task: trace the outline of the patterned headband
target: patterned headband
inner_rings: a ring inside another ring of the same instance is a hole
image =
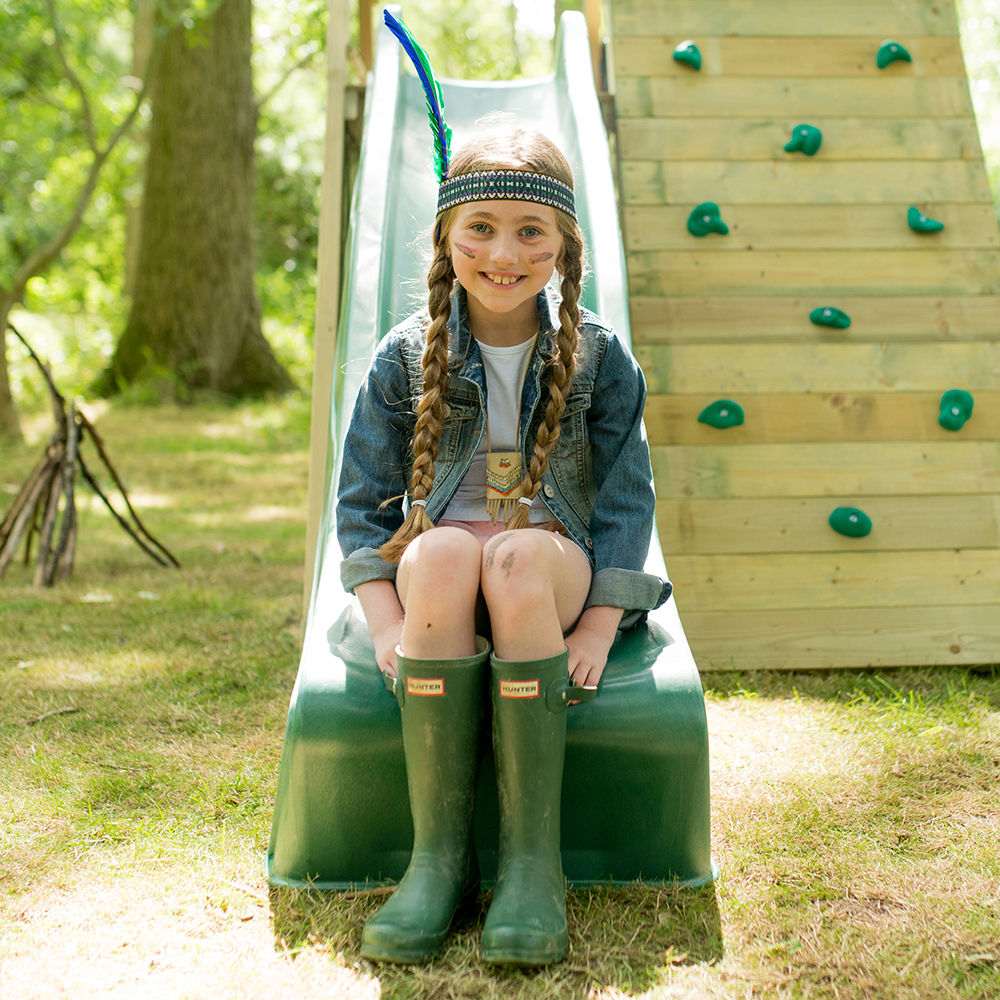
[[[384,22],[400,42],[415,68],[424,92],[434,143],[434,158],[435,172],[440,185],[437,213],[460,204],[484,200],[519,200],[545,204],[565,212],[576,220],[573,190],[570,186],[548,175],[526,170],[505,170],[483,171],[448,177],[452,133],[443,116],[444,104],[440,85],[434,75],[428,56],[415,40],[405,24],[384,10]]]
[[[437,214],[463,203],[490,200],[518,200],[544,204],[560,210],[576,219],[573,189],[561,181],[548,175],[526,170],[493,170],[467,173],[442,180],[439,188]]]

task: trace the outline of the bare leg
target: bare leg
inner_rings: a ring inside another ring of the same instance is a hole
[[[425,659],[465,657],[475,654],[475,609],[478,592],[482,550],[475,537],[461,528],[439,527],[424,533],[409,544],[401,560],[396,580],[397,591],[405,612],[400,645],[406,656]]]
[[[523,529],[499,534],[487,542],[482,553],[482,587],[492,622],[494,647],[498,658],[509,660],[531,660],[557,655],[564,650],[564,635],[580,617],[589,590],[592,576],[588,558],[573,542],[556,533],[534,529]]]

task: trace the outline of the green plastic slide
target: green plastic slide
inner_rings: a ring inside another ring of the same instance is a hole
[[[298,677],[291,699],[267,860],[267,876],[273,884],[339,889],[401,878],[408,862],[412,838],[398,705],[381,681],[359,603],[341,587],[335,523],[335,501],[341,444],[367,364],[380,337],[426,300],[425,255],[436,199],[424,96],[394,37],[383,26],[367,93],[363,146],[351,215],[330,425],[332,448],[315,574]],[[703,884],[715,875],[710,852],[708,736],[699,676],[672,599],[616,642],[595,702],[570,709],[562,806],[564,871],[572,884],[621,883],[638,879]],[[583,301],[629,339],[626,275],[607,140],[594,88],[585,20],[573,11],[561,19],[554,74],[540,79],[507,83],[476,83],[442,80],[447,117],[460,146],[478,118],[491,111],[510,111],[536,124],[562,148],[574,169],[579,217],[591,254]],[[476,816],[477,847],[485,881],[496,876],[498,812],[492,750],[485,745]],[[655,530],[647,563],[649,572],[667,575]]]

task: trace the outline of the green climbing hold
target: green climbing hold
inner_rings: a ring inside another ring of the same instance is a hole
[[[939,424],[946,429],[954,431],[960,430],[971,416],[974,404],[973,396],[965,390],[957,389],[945,391],[940,402],[940,413],[938,419]]]
[[[720,429],[724,429],[744,424],[744,412],[741,406],[732,400],[721,399],[712,403],[701,411],[698,417],[698,421]]]
[[[836,532],[849,537],[865,537],[872,531],[872,520],[861,510],[851,507],[838,507],[829,515],[829,524]]]
[[[809,318],[813,323],[817,325],[839,329],[847,329],[851,324],[851,320],[849,316],[841,310],[834,307],[821,307],[811,311]]]
[[[687,64],[697,71],[701,69],[701,54],[696,44],[691,40],[686,40],[679,43],[675,48],[673,52],[673,60]]]
[[[942,222],[931,219],[925,215],[915,206],[911,206],[908,211],[907,216],[908,225],[913,230],[920,233],[936,232],[941,230],[945,227]]]
[[[707,202],[700,204],[693,209],[687,221],[687,229],[693,236],[702,237],[714,232],[724,235],[729,232],[728,226],[721,219],[717,203]]]
[[[785,152],[793,152],[800,151],[809,156],[813,156],[818,150],[822,142],[822,133],[817,127],[803,123],[795,126],[792,131],[792,138],[784,147]]]
[[[883,69],[891,63],[897,61],[902,61],[913,62],[909,53],[899,42],[891,39],[887,39],[880,46],[877,53],[877,62],[878,68]]]

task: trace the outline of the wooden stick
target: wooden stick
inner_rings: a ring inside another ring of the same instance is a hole
[[[77,706],[68,706],[46,712],[36,717],[26,720],[25,725],[32,725],[54,716],[65,714],[70,714],[82,711],[83,709]]]
[[[86,465],[78,451],[77,460],[84,477],[101,499],[119,524],[147,554],[161,565],[166,567],[170,564],[153,550],[149,548],[115,509]]]
[[[57,464],[53,472],[40,534],[36,567],[33,579],[33,585],[37,587],[44,585],[46,564],[48,559],[59,508],[59,500],[62,490],[62,460],[65,456],[60,456],[60,460]]]
[[[93,425],[82,411],[78,411],[82,426],[87,430],[102,460],[112,477],[125,502],[128,510],[143,535],[164,554],[175,568],[180,568],[180,563],[166,547],[150,534],[129,501],[127,492],[105,450],[101,439]]]
[[[68,513],[70,522],[67,537],[66,545],[58,555],[55,578],[61,581],[67,579],[71,575],[74,564],[78,520],[75,503],[69,509]]]
[[[20,513],[38,479],[42,474],[48,462],[47,450],[40,458],[5,515],[3,522],[0,526],[0,549],[5,542],[15,521]]]
[[[63,399],[52,379],[50,371],[47,365],[43,363],[30,345],[23,336],[13,325],[8,318],[7,326],[18,338],[29,352],[29,354],[41,371],[48,385],[50,393],[61,400]]]
[[[62,475],[62,491],[65,496],[64,510],[59,539],[50,564],[46,570],[43,582],[45,586],[52,586],[58,567],[61,579],[67,577],[72,569],[72,554],[67,568],[61,563],[70,541],[71,534],[75,533],[75,502],[74,483],[79,431],[76,404],[74,403],[69,414],[66,452],[61,471]]]
[[[51,478],[56,468],[49,455],[46,455],[46,462],[41,474],[37,478],[34,485],[20,511],[0,551],[0,578],[14,556],[18,547],[25,527],[35,514],[37,506],[41,497],[51,484]]]

